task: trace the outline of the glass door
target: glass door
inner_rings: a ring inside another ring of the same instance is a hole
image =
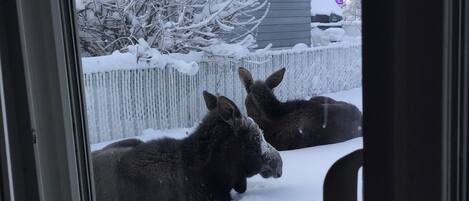
[[[361,2],[357,0],[342,1],[328,0],[299,0],[291,2],[276,0],[222,0],[218,1],[196,0],[155,1],[141,0],[130,1],[122,0],[99,1],[75,0],[79,47],[81,58],[85,105],[96,195],[97,201],[120,200],[266,200],[294,200],[298,201],[323,200],[323,185],[328,171],[337,160],[362,147],[362,85]],[[357,172],[362,163],[359,159],[358,166],[350,174],[354,175],[355,195],[362,182],[358,180]],[[363,199],[359,189],[358,200]]]

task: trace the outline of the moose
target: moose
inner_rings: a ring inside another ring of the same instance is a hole
[[[276,71],[266,78],[265,81],[261,80],[254,81],[251,74],[247,69],[240,67],[238,71],[240,79],[247,92],[245,103],[248,116],[253,118],[264,132],[266,140],[279,151],[284,150],[288,150],[327,144],[340,142],[361,136],[361,128],[362,114],[356,106],[345,102],[335,100],[331,98],[322,96],[314,97],[309,100],[293,100],[282,102],[275,96],[273,90],[282,82],[286,69],[284,68]]]
[[[264,177],[280,177],[282,173],[282,163],[281,158],[277,150],[265,141],[262,131],[252,118],[244,116],[233,102],[224,96],[217,97],[204,91],[204,97],[208,112],[194,132],[182,139],[163,138],[145,142],[135,139],[124,140],[111,144],[100,150],[92,153],[92,158],[96,191],[96,196],[98,201],[194,201],[232,201],[230,191],[233,189],[239,192],[246,192],[246,179],[259,173]]]

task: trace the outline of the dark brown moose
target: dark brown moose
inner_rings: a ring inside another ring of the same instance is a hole
[[[248,116],[252,117],[264,132],[265,137],[268,142],[278,150],[288,150],[327,144],[341,142],[361,136],[361,127],[362,115],[358,108],[351,104],[339,101],[326,97],[315,97],[309,100],[293,100],[282,102],[275,96],[273,91],[281,82],[287,69],[283,68],[273,73],[264,80],[260,80],[254,81],[250,72],[246,69],[242,67],[238,69],[240,79],[244,86],[247,92],[245,103]]]
[[[184,139],[165,138],[144,142],[137,139],[128,139],[111,144],[101,150],[92,153],[94,175],[97,201],[232,201],[230,191],[234,189],[239,192],[245,192],[247,178],[259,173],[266,177],[280,177],[282,173],[282,164],[279,152],[264,140],[263,134],[258,126],[252,119],[242,115],[236,105],[226,97],[216,97],[204,91],[204,96],[209,111],[195,131]]]

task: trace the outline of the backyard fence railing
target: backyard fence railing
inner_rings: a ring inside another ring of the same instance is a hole
[[[189,75],[183,74],[172,68],[155,68],[124,70],[114,70],[107,72],[84,73],[84,82],[89,133],[91,143],[111,140],[139,135],[146,128],[164,129],[194,126],[206,113],[206,108],[202,94],[203,90],[223,95],[233,100],[241,110],[245,112],[244,101],[246,93],[238,78],[237,67],[242,66],[252,71],[254,79],[264,79],[274,71],[282,67],[287,68],[284,79],[279,87],[275,89],[275,94],[282,100],[307,97],[319,94],[361,87],[361,44],[344,46],[335,46],[298,50],[283,50],[254,53],[244,59],[237,61],[220,58],[207,58],[199,63],[200,69],[196,75]]]

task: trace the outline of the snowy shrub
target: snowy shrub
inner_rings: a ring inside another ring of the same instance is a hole
[[[325,46],[329,45],[330,41],[328,37],[327,36],[324,31],[319,28],[313,28],[311,31],[311,45],[312,47],[321,46]]]
[[[76,0],[80,42],[84,56],[95,56],[109,54],[116,50],[126,50],[128,46],[136,44],[141,37],[153,48],[164,54],[171,53],[187,53],[192,50],[206,51],[210,52],[210,46],[234,43],[243,45],[247,48],[255,48],[255,40],[253,36],[257,27],[267,14],[270,6],[269,0]]]
[[[343,13],[345,21],[361,21],[361,0],[346,0]]]
[[[337,42],[342,41],[344,36],[345,36],[345,30],[342,28],[329,28],[325,30],[324,33],[329,40],[329,41],[333,42]]]
[[[343,41],[344,37],[346,33],[344,29],[342,28],[329,28],[325,30],[323,30],[319,28],[313,28],[311,32],[311,45],[312,47],[319,46],[326,46],[328,45],[332,42],[338,42]]]

